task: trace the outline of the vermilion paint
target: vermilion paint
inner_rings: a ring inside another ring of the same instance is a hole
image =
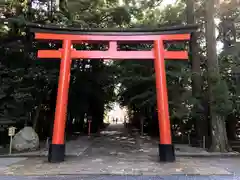
[[[164,47],[162,39],[154,41],[155,63],[156,85],[157,100],[158,116],[159,121],[160,137],[160,144],[171,144],[171,129],[169,117],[168,101],[167,86],[166,77],[165,66],[164,51]]]
[[[71,60],[71,40],[64,40],[63,43],[63,50],[61,54],[61,58],[60,70],[58,86],[58,90],[56,106],[53,133],[52,143],[55,144],[64,144],[65,136],[65,131],[66,117],[67,111],[68,97],[68,93],[70,81]]]
[[[35,33],[35,39],[56,40],[63,40],[63,47],[58,50],[38,50],[38,58],[61,58],[61,62],[59,79],[57,101],[54,124],[53,137],[52,144],[64,144],[66,118],[68,97],[69,82],[70,78],[71,60],[74,59],[142,59],[151,59],[155,60],[156,83],[158,116],[160,133],[160,144],[172,144],[171,135],[171,129],[169,117],[168,100],[166,79],[165,66],[165,59],[187,59],[188,55],[187,51],[166,51],[163,46],[164,41],[173,41],[190,40],[190,33],[184,34],[156,35],[118,35],[120,36],[112,35],[79,35],[63,34],[41,33]],[[151,42],[155,44],[153,50],[145,51],[119,51],[117,48],[117,44],[122,42],[134,42],[138,43],[143,42]],[[71,48],[73,43],[92,42],[105,42],[109,42],[109,49],[105,51],[79,51]]]

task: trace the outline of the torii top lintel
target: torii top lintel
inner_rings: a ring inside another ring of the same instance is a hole
[[[96,41],[99,42],[109,42],[109,47],[107,51],[91,51],[93,50],[86,51],[84,50],[78,51],[74,49],[71,49],[71,58],[74,59],[154,59],[154,55],[153,51],[118,51],[118,43],[125,42],[134,42],[139,43],[143,42],[148,43],[152,43],[156,41],[186,41],[190,40],[191,33],[197,29],[197,26],[195,25],[178,26],[154,29],[131,28],[129,29],[94,29],[72,28],[63,28],[58,26],[54,26],[34,24],[29,24],[28,27],[30,27],[30,31],[35,33],[35,39],[50,40],[55,40],[70,41],[71,43],[90,42]],[[38,58],[61,58],[61,56],[63,49],[57,50],[38,50]],[[165,49],[164,54],[165,59],[187,59],[189,54],[185,51],[166,51]]]

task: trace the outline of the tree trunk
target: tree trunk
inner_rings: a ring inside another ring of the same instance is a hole
[[[189,57],[191,61],[192,65],[192,94],[194,98],[198,100],[198,101],[194,106],[192,110],[192,114],[194,123],[194,126],[196,131],[196,135],[199,141],[203,136],[207,136],[206,130],[208,126],[207,125],[204,116],[204,114],[200,108],[199,104],[202,104],[202,101],[200,101],[201,97],[202,89],[201,68],[201,66],[200,53],[199,55],[200,49],[199,45],[197,42],[198,36],[197,32],[193,32],[191,37],[190,46],[190,52]],[[193,0],[186,0],[187,8],[186,6],[187,23],[190,24],[194,24],[196,23],[195,16],[195,5]]]
[[[37,107],[36,112],[35,110],[35,115],[33,121],[33,128],[36,132],[37,128],[37,125],[39,117],[41,110],[41,105],[40,103]]]
[[[226,126],[227,136],[229,140],[236,140],[237,134],[236,134],[238,119],[237,119],[235,114],[232,114],[227,117]]]
[[[213,87],[219,83],[220,79],[219,68],[218,63],[218,59],[216,47],[215,23],[214,20],[216,5],[216,0],[207,0],[205,9],[206,13],[206,18],[205,16],[206,24],[206,35],[207,51],[207,55],[208,61],[207,59],[208,71],[208,88],[209,104],[211,127],[211,138],[212,142],[210,150],[212,151],[219,152],[225,152],[229,150],[227,135],[226,130],[225,117],[219,115],[214,112],[214,99],[215,94],[213,92]]]
[[[215,119],[211,121],[212,131],[212,145],[210,149],[210,151],[219,152],[226,152],[231,151],[231,148],[229,147],[227,135],[225,121],[225,117],[222,117],[218,115],[216,115],[211,119]]]

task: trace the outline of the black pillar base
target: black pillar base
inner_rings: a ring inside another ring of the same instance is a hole
[[[52,163],[54,163],[63,162],[65,157],[65,144],[50,144],[49,148],[48,157],[48,161]]]
[[[175,156],[174,145],[170,144],[159,144],[159,153],[160,161],[165,162],[174,162],[176,160]]]

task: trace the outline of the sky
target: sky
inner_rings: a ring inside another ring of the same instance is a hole
[[[178,1],[176,0],[163,0],[163,3],[162,1],[161,6],[165,6],[170,4],[174,4]]]
[[[170,4],[173,4],[177,2],[177,0],[163,0],[162,4],[161,2],[161,7],[164,7]],[[119,4],[122,5],[123,4],[123,0],[119,0]]]
[[[179,0],[163,0],[162,4],[161,2],[161,7],[163,8],[168,5],[170,4],[174,4]],[[33,1],[33,7],[37,8],[38,4],[37,1]],[[119,0],[119,3],[122,4],[122,0]]]

